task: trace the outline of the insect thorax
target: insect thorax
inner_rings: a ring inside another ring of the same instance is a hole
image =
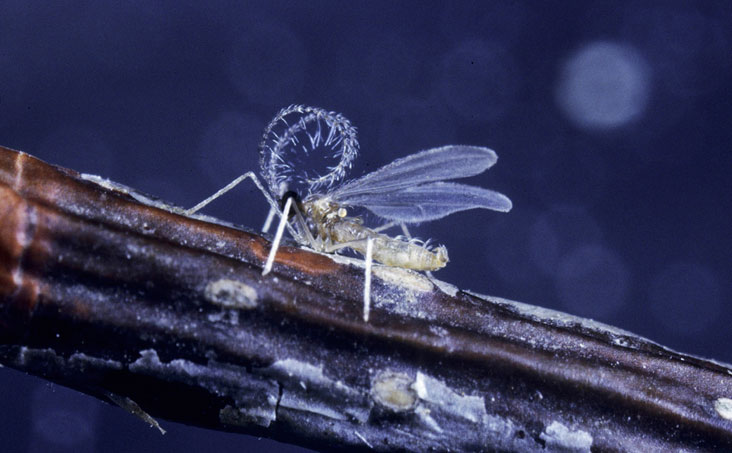
[[[331,237],[330,231],[333,225],[337,222],[341,221],[346,215],[346,211],[328,197],[311,195],[301,204],[306,218],[311,224],[312,229],[323,239]]]
[[[348,217],[345,209],[327,197],[321,197],[304,202],[303,206],[317,233],[318,237],[323,240],[325,244],[349,244],[348,247],[362,254],[366,255],[366,240],[371,239],[373,243],[373,259],[383,264],[417,270],[434,270],[444,267],[448,260],[447,251],[444,246],[429,248],[421,241],[399,237],[392,237],[378,233],[362,224],[362,219],[358,217]]]

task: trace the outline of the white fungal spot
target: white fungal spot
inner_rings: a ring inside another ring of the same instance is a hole
[[[241,309],[251,309],[257,307],[257,293],[254,288],[242,282],[228,279],[221,279],[208,284],[204,293],[206,299],[212,303],[228,308]]]
[[[438,406],[443,411],[468,420],[474,423],[482,423],[487,416],[485,405],[485,401],[483,397],[458,394],[443,382],[437,379],[419,372],[412,387],[420,399]]]
[[[564,425],[554,420],[539,436],[546,442],[547,450],[551,451],[574,452],[585,452],[589,453],[593,439],[591,435],[585,431],[579,430],[573,431]]]
[[[409,376],[404,373],[386,370],[381,372],[374,377],[371,384],[371,395],[375,402],[395,412],[402,412],[412,410],[417,402],[417,395],[412,388],[413,381]]]
[[[720,416],[728,420],[732,420],[732,399],[728,398],[720,398],[715,401],[714,405],[715,409]]]

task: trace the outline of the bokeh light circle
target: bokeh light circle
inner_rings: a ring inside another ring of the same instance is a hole
[[[637,120],[643,113],[649,100],[651,88],[650,69],[646,61],[637,50],[627,45],[601,41],[587,44],[571,55],[562,67],[556,91],[556,100],[563,113],[577,126],[584,129],[597,129],[604,130],[616,128]]]

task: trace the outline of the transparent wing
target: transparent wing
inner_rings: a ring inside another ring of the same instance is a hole
[[[328,193],[331,198],[345,204],[364,205],[351,200],[359,199],[365,195],[390,192],[431,182],[462,178],[476,175],[485,171],[497,161],[497,155],[491,149],[475,146],[450,145],[419,152],[403,158],[398,159],[391,163],[358,179],[349,182]]]
[[[477,208],[482,208],[505,212],[509,211],[512,207],[511,201],[504,195],[494,191],[474,186],[444,182],[436,182],[389,192],[372,193],[365,195],[352,197],[353,204],[363,206],[377,215],[387,220],[403,223],[414,223],[435,220],[460,211]]]

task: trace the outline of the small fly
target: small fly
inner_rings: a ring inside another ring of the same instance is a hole
[[[513,207],[507,196],[488,189],[445,181],[479,175],[497,162],[497,155],[491,149],[475,146],[449,145],[422,151],[397,160],[377,170],[352,181],[340,183],[359,151],[355,128],[343,115],[313,107],[294,105],[280,111],[267,127],[260,147],[262,176],[269,186],[267,191],[252,171],[244,174],[210,197],[186,212],[191,215],[247,178],[251,178],[267,199],[271,208],[264,230],[269,228],[273,215],[280,215],[280,220],[270,253],[263,269],[263,276],[270,272],[285,227],[297,242],[322,252],[333,253],[348,247],[366,256],[366,275],[364,294],[364,321],[368,320],[372,260],[390,266],[423,271],[438,270],[449,262],[445,246],[432,246],[410,237],[405,225],[440,219],[455,212],[478,208],[507,212]],[[377,228],[365,227],[360,217],[348,215],[348,208],[364,207],[387,223]],[[324,174],[310,173],[297,160],[314,157],[325,161],[328,172]],[[392,237],[379,232],[397,225],[402,227],[405,236]],[[303,186],[307,195],[300,197],[296,186]]]

